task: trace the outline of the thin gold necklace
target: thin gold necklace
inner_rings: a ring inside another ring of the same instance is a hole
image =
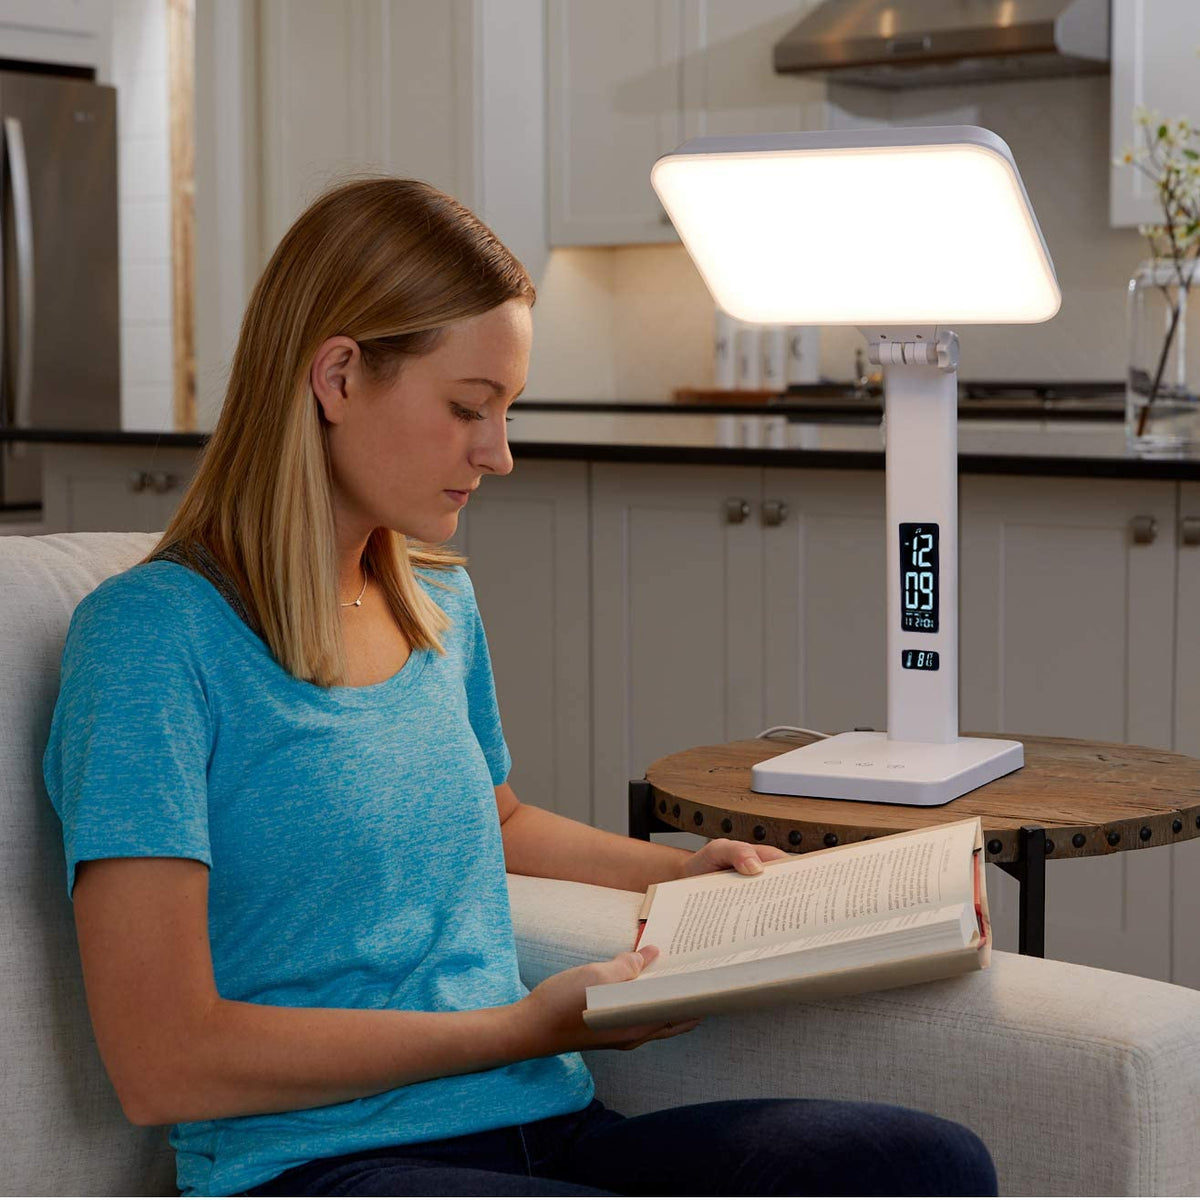
[[[362,598],[365,592],[367,581],[367,574],[364,568],[364,580],[362,590],[356,600],[349,602],[339,602],[339,606],[343,607],[356,606],[361,606]]]

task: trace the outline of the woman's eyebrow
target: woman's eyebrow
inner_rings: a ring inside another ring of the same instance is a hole
[[[477,377],[460,378],[455,382],[482,384],[491,388],[496,395],[503,395],[507,389],[503,384],[489,378]],[[518,396],[522,393],[517,393]]]

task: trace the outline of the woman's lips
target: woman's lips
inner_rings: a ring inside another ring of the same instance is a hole
[[[460,491],[446,490],[445,493],[460,505],[465,505],[469,498],[470,493],[467,491]]]

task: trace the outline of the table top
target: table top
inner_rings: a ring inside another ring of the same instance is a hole
[[[1200,836],[1200,759],[1149,747],[1008,733],[979,733],[962,735],[1010,739],[1023,743],[1026,766],[945,804],[931,807],[763,794],[750,790],[752,765],[818,739],[801,733],[697,747],[656,760],[647,770],[654,816],[672,827],[711,838],[724,837],[776,846],[795,854],[977,816],[981,817],[987,862],[1019,862],[1021,826],[1032,825],[1045,830],[1047,859],[1076,858],[1171,844]]]

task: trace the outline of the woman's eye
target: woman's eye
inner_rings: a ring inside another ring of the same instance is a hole
[[[465,422],[477,420],[486,420],[485,414],[457,405],[452,405],[452,410],[457,418]],[[505,417],[506,423],[511,423],[514,418],[510,417]]]

